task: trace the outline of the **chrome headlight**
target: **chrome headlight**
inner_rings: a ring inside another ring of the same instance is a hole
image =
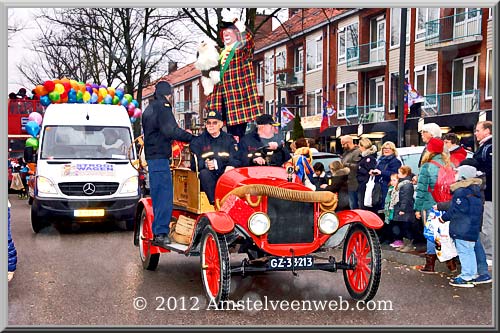
[[[55,186],[51,180],[47,178],[42,176],[38,176],[37,179],[37,187],[38,193],[49,194],[57,194],[56,186]]]
[[[333,234],[338,229],[339,225],[339,220],[335,213],[325,213],[320,216],[318,223],[318,226],[321,232],[325,234]]]
[[[250,231],[256,236],[260,236],[264,234],[269,230],[270,226],[270,221],[269,217],[265,214],[263,213],[254,213],[250,218],[248,222],[248,226]]]

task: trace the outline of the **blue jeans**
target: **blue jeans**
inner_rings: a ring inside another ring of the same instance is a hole
[[[477,241],[475,243],[474,250],[476,258],[477,267],[477,271],[479,275],[482,275],[489,274],[488,270],[488,266],[486,260],[486,255],[483,246],[479,237]]]
[[[147,160],[149,176],[150,193],[151,195],[153,207],[154,219],[152,227],[154,235],[163,234],[168,234],[170,230],[169,225],[171,219],[173,207],[173,194],[172,177],[170,169],[170,163],[168,159],[156,159],[152,160]]]
[[[476,242],[467,241],[458,239],[455,239],[455,244],[459,258],[461,266],[461,272],[458,277],[462,278],[464,280],[469,281],[477,277],[477,269],[476,258],[474,248]]]
[[[356,191],[348,191],[349,199],[349,203],[350,209],[357,209],[359,208],[358,203],[358,192]]]

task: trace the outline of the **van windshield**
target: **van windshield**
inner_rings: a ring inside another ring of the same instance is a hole
[[[44,130],[40,158],[43,159],[114,159],[123,160],[127,159],[127,152],[131,144],[132,139],[130,133],[129,128],[125,127],[93,126],[74,126],[67,125],[63,126],[46,126]],[[133,153],[135,160],[135,150]]]

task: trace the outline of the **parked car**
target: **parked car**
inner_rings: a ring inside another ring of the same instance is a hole
[[[321,162],[324,166],[325,170],[326,173],[330,170],[329,167],[330,163],[335,160],[340,161],[341,159],[340,155],[332,153],[322,152],[313,152],[312,156],[313,160],[313,164],[317,162]]]
[[[415,146],[413,147],[405,147],[397,148],[398,154],[399,159],[401,160],[403,165],[407,165],[411,167],[412,171],[415,175],[419,174],[418,162],[419,163],[421,155],[425,147],[426,146]],[[473,153],[467,150],[467,158],[473,158]]]

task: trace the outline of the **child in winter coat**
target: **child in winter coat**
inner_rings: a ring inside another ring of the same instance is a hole
[[[11,235],[11,226],[10,228],[11,222],[11,214],[10,210],[11,206],[10,201],[8,201],[8,282],[10,282],[14,276],[14,273],[17,267],[17,253],[14,242]]]
[[[412,181],[413,176],[411,167],[407,166],[403,166],[398,169],[398,175],[399,181],[396,187],[396,190],[398,198],[394,206],[393,220],[399,227],[403,241],[403,245],[395,249],[401,252],[409,252],[416,249],[413,245],[413,236],[411,230],[412,223],[414,222],[415,216],[413,208],[414,204],[414,189]]]
[[[389,245],[393,247],[398,247],[403,245],[403,241],[394,234],[393,230],[394,223],[392,223],[394,212],[394,206],[397,201],[397,191],[395,190],[398,182],[398,177],[396,173],[391,174],[387,192],[384,203],[384,221],[385,223],[380,232],[382,240],[385,241],[393,242]]]
[[[450,220],[449,230],[450,236],[454,239],[461,266],[461,274],[450,281],[450,285],[458,287],[474,287],[477,276],[477,266],[474,248],[479,236],[483,212],[483,204],[481,196],[481,179],[476,178],[477,170],[475,167],[468,165],[463,165],[457,168],[456,178],[457,182],[451,185],[450,189],[453,194],[449,207],[438,220],[442,223]]]
[[[324,165],[320,162],[316,162],[313,166],[314,171],[312,183],[316,186],[316,190],[318,190],[321,188],[325,188],[327,185],[326,173],[325,172]]]

